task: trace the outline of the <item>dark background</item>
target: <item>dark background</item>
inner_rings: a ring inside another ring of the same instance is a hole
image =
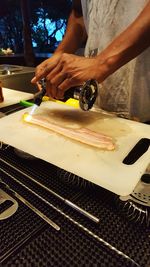
[[[39,63],[40,59],[46,58],[50,56],[54,51],[58,45],[62,38],[66,29],[67,22],[71,8],[72,0],[6,0],[4,2],[0,1],[0,49],[7,49],[8,47],[12,49],[15,55],[8,56],[4,56],[2,51],[0,50],[0,64],[7,63],[12,63],[12,65],[14,60],[16,64],[30,66],[35,66]]]

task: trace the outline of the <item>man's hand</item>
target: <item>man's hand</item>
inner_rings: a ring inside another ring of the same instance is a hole
[[[65,91],[72,87],[76,86],[81,85],[86,81],[90,79],[95,79],[100,82],[106,78],[108,70],[107,64],[101,62],[97,57],[93,58],[87,58],[70,54],[64,53],[52,57],[52,58],[45,61],[37,68],[36,74],[36,78],[33,78],[33,82],[37,81],[39,78],[46,77],[46,85],[47,95],[51,96],[51,97],[59,99],[63,99]]]
[[[36,67],[35,76],[31,81],[34,85],[35,84],[40,80],[43,78],[45,78],[50,71],[54,68],[55,68],[58,63],[59,60],[61,56],[61,53],[56,53],[58,54],[54,54],[51,58],[47,59],[41,63],[41,64]]]
[[[58,53],[43,62],[37,67],[35,76],[32,80],[32,83],[37,83],[41,78],[46,77],[46,87],[47,95],[57,99],[63,99],[65,91],[67,91],[69,88],[81,85],[85,82],[90,79],[94,79],[98,81],[98,82],[102,82],[110,73],[110,65],[106,62],[98,57],[91,58],[87,58],[71,54],[63,53]]]

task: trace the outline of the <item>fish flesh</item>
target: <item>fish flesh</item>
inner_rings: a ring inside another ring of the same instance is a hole
[[[64,136],[83,143],[88,145],[96,147],[100,149],[109,150],[114,150],[115,148],[112,137],[93,131],[87,128],[73,128],[61,126],[56,123],[49,120],[39,115],[34,115],[30,116],[29,114],[30,118],[27,119],[27,116],[24,120],[29,123],[38,125],[48,129]]]

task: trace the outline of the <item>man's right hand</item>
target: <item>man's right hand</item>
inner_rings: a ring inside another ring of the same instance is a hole
[[[35,71],[35,75],[31,81],[34,85],[35,84],[40,80],[43,78],[47,78],[46,77],[57,65],[61,57],[62,53],[58,52],[60,53],[55,53],[51,58],[47,59],[37,66]]]

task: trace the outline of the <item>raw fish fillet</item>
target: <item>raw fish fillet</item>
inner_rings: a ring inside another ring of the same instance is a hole
[[[56,123],[42,117],[43,116],[38,115],[30,116],[29,114],[30,118],[31,119],[23,119],[26,121],[30,123],[38,125],[65,136],[91,146],[106,150],[114,150],[115,148],[112,138],[103,134],[98,133],[86,128],[78,128],[76,129],[68,127],[64,127],[57,124]]]

